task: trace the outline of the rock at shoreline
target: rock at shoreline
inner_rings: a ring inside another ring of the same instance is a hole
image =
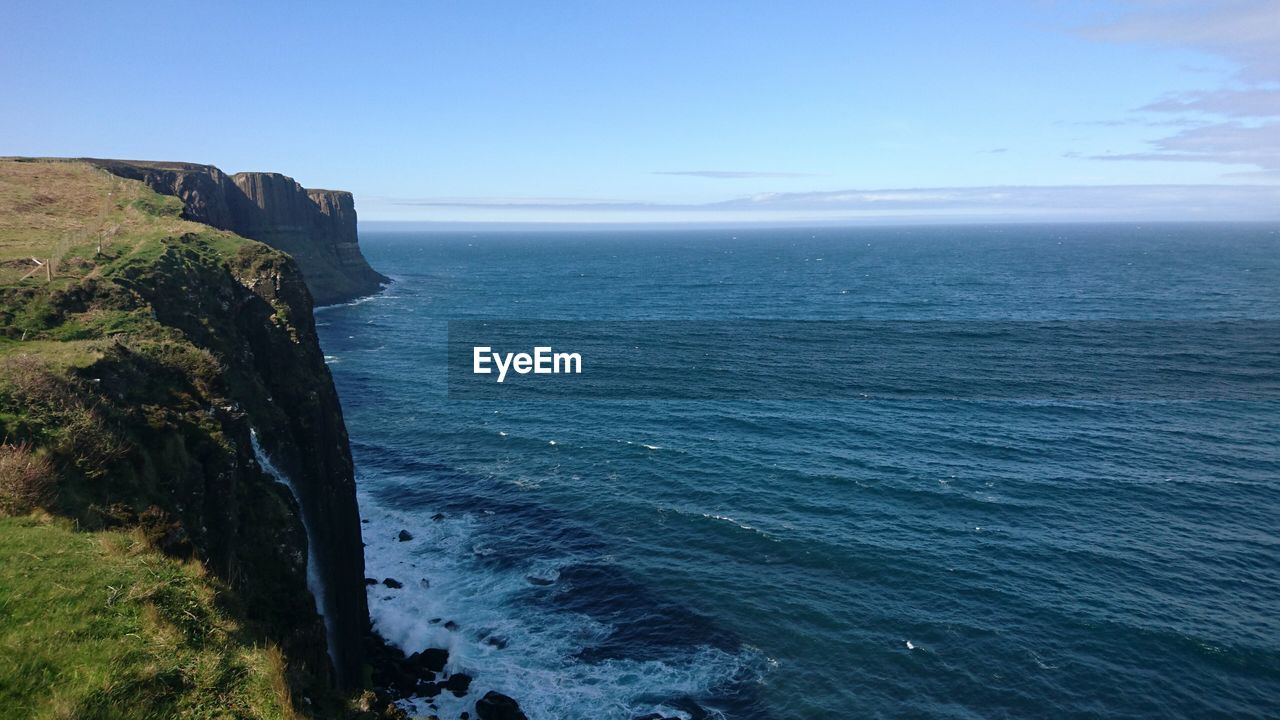
[[[455,695],[455,697],[462,697],[467,694],[472,680],[470,676],[464,673],[455,673],[448,678],[444,683],[444,687]]]
[[[448,650],[437,648],[428,648],[420,652],[413,653],[406,659],[406,663],[417,668],[435,673],[442,672],[448,661],[449,655]]]
[[[399,531],[397,538],[401,542],[405,542],[410,541],[414,539],[414,537],[411,533],[404,529]]]
[[[445,515],[442,513],[437,513],[431,517],[431,521],[432,520],[437,522],[445,520]]]
[[[527,720],[526,716],[520,709],[517,702],[510,697],[495,691],[489,691],[476,703],[475,710],[480,720]]]
[[[399,589],[403,587],[403,584],[397,580],[393,578],[388,578],[383,579],[383,583],[386,587],[394,589]]]
[[[419,682],[415,692],[418,696],[426,698],[435,698],[441,693],[442,689],[441,684],[431,681]]]

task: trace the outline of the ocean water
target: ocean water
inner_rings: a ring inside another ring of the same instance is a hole
[[[626,720],[644,714],[779,720],[878,717],[1233,718],[1280,717],[1280,405],[1273,391],[1204,400],[1190,392],[1206,381],[1202,371],[1184,371],[1188,397],[986,395],[958,389],[959,398],[465,399],[448,396],[448,320],[787,320],[1037,322],[1161,321],[1173,333],[1211,321],[1280,320],[1280,227],[1120,225],[651,232],[361,233],[367,258],[396,281],[387,293],[318,314],[322,343],[342,398],[356,463],[369,576],[401,580],[403,589],[368,588],[376,628],[407,651],[448,646],[453,669],[471,673],[475,690],[498,689],[517,698],[532,720]],[[1232,362],[1231,348],[1205,348],[1188,332],[1186,352]],[[443,718],[471,709],[473,696],[438,700]],[[1262,348],[1249,372],[1274,376],[1276,355]]]

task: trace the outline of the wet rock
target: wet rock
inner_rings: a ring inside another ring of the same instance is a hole
[[[399,708],[395,705],[391,699],[365,689],[351,705],[353,720],[408,720],[408,716]]]
[[[689,715],[690,720],[708,720],[712,717],[710,713],[691,698],[687,697],[683,697],[670,701],[669,704],[675,708]]]
[[[402,529],[398,533],[397,537],[400,542],[405,542],[413,540],[414,536],[406,530]]]
[[[462,697],[467,694],[472,678],[468,675],[464,673],[455,673],[448,678],[443,686],[457,697]]]
[[[434,682],[420,682],[417,687],[416,694],[421,697],[428,698],[433,698],[438,696],[442,690],[441,684]]]
[[[474,705],[479,720],[527,720],[526,716],[520,709],[517,702],[512,698],[496,691],[489,691]]]
[[[383,584],[389,588],[395,589],[399,589],[403,587],[403,584],[397,580],[393,578],[388,577],[383,580]]]
[[[442,672],[448,661],[449,654],[447,649],[433,648],[429,648],[420,652],[414,653],[406,659],[406,663],[417,668],[435,673]]]
[[[372,586],[378,584],[378,580],[374,578],[367,577],[363,579],[366,586]]]
[[[413,694],[419,684],[419,679],[415,673],[408,668],[402,666],[391,669],[389,678],[391,688],[400,696],[408,696]]]
[[[444,625],[445,629],[452,631],[457,631],[460,627],[455,621],[449,620]]]
[[[483,641],[487,644],[498,649],[504,649],[508,646],[509,642],[506,637],[498,636],[489,636]]]
[[[431,517],[431,521],[432,520],[437,522],[445,520],[445,515],[442,513],[437,513]]]

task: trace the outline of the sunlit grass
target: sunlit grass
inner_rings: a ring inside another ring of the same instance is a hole
[[[169,559],[148,548],[140,538],[124,532],[76,532],[67,522],[44,517],[0,518],[0,707],[13,718],[292,718],[282,655],[274,647],[255,647],[245,641],[232,618],[219,608],[220,595],[230,591],[204,573],[200,564]]]

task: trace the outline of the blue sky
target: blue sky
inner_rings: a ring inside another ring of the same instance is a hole
[[[978,219],[1280,219],[1280,3],[1273,0],[1064,2],[720,2],[108,3],[5,2],[6,43],[0,44],[0,154],[114,157],[203,161],[230,171],[273,170],[294,176],[306,186],[352,189],[364,220],[563,222],[835,222]]]

